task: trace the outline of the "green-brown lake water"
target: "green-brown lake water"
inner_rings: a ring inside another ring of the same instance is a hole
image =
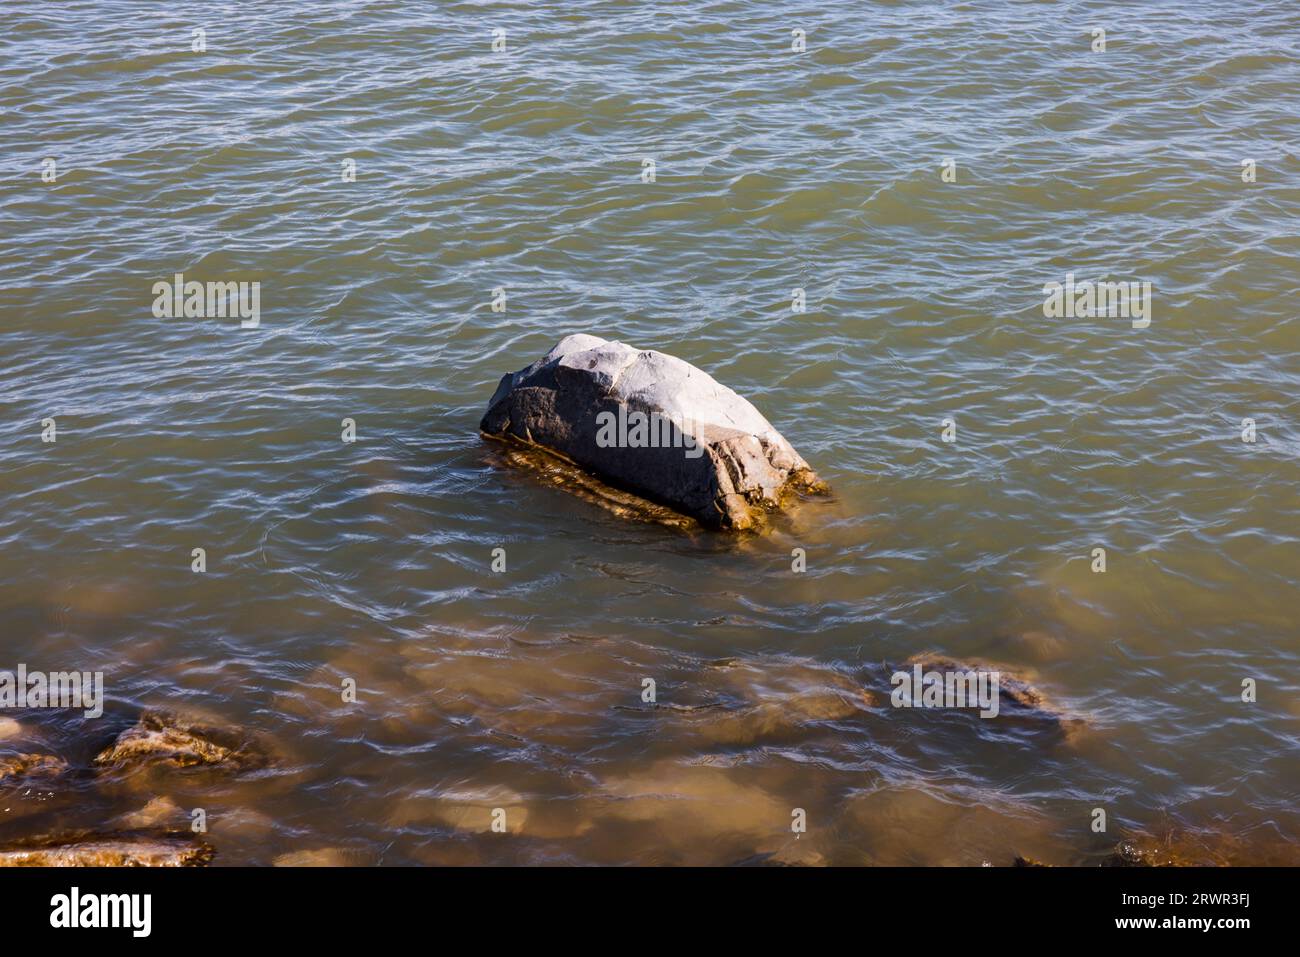
[[[1058,864],[1097,862],[1122,839],[1161,841],[1198,860],[1300,864],[1299,484],[1300,14],[1291,3],[739,3],[694,4],[92,3],[4,7],[0,33],[0,668],[104,671],[108,714],[21,711],[0,753],[56,752],[74,768],[60,785],[0,788],[0,842],[64,828],[120,829],[150,801],[160,822],[203,808],[219,865],[311,859],[361,863],[656,863],[1009,864],[1018,853]],[[497,381],[579,330],[679,355],[750,399],[833,486],[833,498],[799,504],[765,535],[740,538],[627,522],[499,462],[476,428]],[[234,778],[186,772],[107,784],[88,771],[89,758],[146,705],[193,709],[263,734],[279,755],[274,772]],[[1013,669],[1082,723],[1067,734],[1041,723],[888,706],[892,668],[921,651]],[[1045,316],[1044,285],[1067,278],[1151,283],[1149,326],[1112,316]],[[154,315],[155,282],[189,280],[260,282],[260,321]]]

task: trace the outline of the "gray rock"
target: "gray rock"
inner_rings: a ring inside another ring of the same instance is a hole
[[[745,529],[760,524],[766,512],[779,508],[790,492],[825,492],[826,486],[796,451],[748,401],[680,358],[584,334],[566,336],[546,356],[521,371],[503,376],[479,428],[486,436],[516,440],[557,453],[608,482],[676,510],[712,528]]]

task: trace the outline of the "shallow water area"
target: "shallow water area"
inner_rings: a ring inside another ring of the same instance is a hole
[[[0,712],[0,759],[52,754],[68,771],[39,781],[0,778],[0,844],[59,830],[181,829],[203,807],[216,864],[969,864],[1099,864],[1124,837],[1163,845],[1194,862],[1300,864],[1300,632],[1296,628],[1300,346],[1298,319],[1300,32],[1287,4],[919,4],[558,4],[147,4],[79,2],[0,13],[0,645],[0,667],[104,672],[105,717],[68,710]],[[834,489],[777,517],[764,535],[730,536],[629,517],[573,492],[573,475],[517,467],[476,429],[500,376],[534,361],[569,332],[587,332],[682,357],[749,399]],[[93,759],[148,708],[194,709],[270,743],[277,761],[252,772],[101,773]],[[1076,725],[890,706],[890,671],[925,652],[1021,673]],[[1044,285],[1067,277],[1152,283],[1151,321],[1044,316]],[[175,277],[260,284],[260,321],[155,316],[153,285]],[[1093,24],[1107,27],[1106,52],[1091,50]]]

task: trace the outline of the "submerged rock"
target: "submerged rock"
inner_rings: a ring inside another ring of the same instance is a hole
[[[795,450],[748,401],[680,358],[582,334],[566,336],[546,356],[521,371],[503,376],[479,427],[486,436],[517,440],[561,455],[604,480],[676,510],[712,528],[745,529],[760,524],[765,512],[779,508],[790,492],[824,492],[827,487]]]
[[[1036,677],[1032,672],[990,662],[974,661],[957,661],[934,653],[922,653],[908,658],[902,670],[910,672],[919,665],[923,673],[935,672],[942,675],[971,673],[998,674],[998,716],[1035,720],[1061,733],[1067,742],[1074,742],[1089,729],[1088,721],[1083,717],[1053,702],[1033,683]],[[975,711],[979,705],[968,702],[965,710]]]
[[[99,766],[130,771],[147,767],[162,766],[176,768],[208,767],[237,771],[260,767],[266,763],[266,757],[256,750],[249,739],[236,730],[202,725],[181,716],[159,711],[144,712],[137,724],[123,732],[113,744],[95,757],[94,763]]]
[[[356,866],[358,862],[355,855],[343,849],[335,848],[317,848],[286,853],[276,856],[271,863],[275,867],[337,867]]]
[[[47,753],[10,753],[0,754],[0,821],[7,825],[19,819],[50,814],[52,810],[74,810],[80,802],[81,792],[76,772],[62,757]],[[6,834],[13,834],[12,829],[6,828]]]
[[[1008,842],[1027,860],[1060,854],[1060,842],[1054,835],[1054,822],[1031,803],[999,791],[968,788],[934,788],[928,784],[888,784],[847,796],[835,828],[838,862],[874,866],[977,866],[986,861],[1004,861]]]
[[[1140,835],[1133,839],[1125,839],[1118,842],[1110,853],[1099,859],[1090,854],[1085,862],[1102,867],[1143,868],[1198,866],[1219,866],[1235,863],[1255,863],[1251,861],[1231,861],[1209,852],[1207,848],[1181,840],[1173,840],[1172,836],[1163,841],[1159,841],[1147,835]],[[1014,861],[1015,867],[1050,867],[1037,859],[1017,856]]]
[[[23,754],[0,756],[0,785],[27,784],[35,779],[47,781],[60,775],[68,769],[68,763],[61,758],[46,754]]]
[[[128,833],[37,839],[0,848],[0,867],[40,866],[45,867],[174,867],[207,865],[216,851],[204,842],[177,835]]]
[[[655,850],[655,862],[689,866],[777,851],[790,839],[791,806],[775,793],[754,782],[748,769],[699,764],[691,765],[669,758],[601,781],[597,824],[604,830],[615,828],[625,836],[639,829]]]
[[[1226,829],[1221,820],[1216,819],[1208,823],[1172,822],[1167,819],[1164,825],[1153,832],[1130,831],[1108,853],[1100,852],[1092,854],[1088,862],[1105,867],[1231,867],[1240,866],[1263,867],[1300,867],[1300,847],[1293,841],[1277,839],[1276,826],[1272,820],[1262,827],[1242,823]],[[1260,840],[1260,832],[1268,836]]]
[[[1190,863],[1172,848],[1160,846],[1148,842],[1140,843],[1124,839],[1118,843],[1112,853],[1101,861],[1100,866],[1105,867],[1171,867],[1184,866]]]
[[[515,441],[502,442],[494,457],[495,463],[526,472],[531,478],[560,489],[627,521],[637,521],[682,529],[698,528],[698,522],[677,511],[649,500],[640,495],[624,491],[606,483],[569,460],[538,446],[531,446]]]
[[[144,807],[124,815],[119,819],[122,826],[132,829],[139,829],[179,824],[189,818],[185,813],[169,796],[158,796],[149,800]]]
[[[461,788],[430,794],[424,794],[399,802],[389,819],[389,823],[403,827],[415,823],[434,823],[461,831],[492,833],[495,826],[504,828],[504,832],[519,833],[524,831],[529,819],[529,809],[523,796],[509,787],[498,785],[490,785],[479,788]],[[572,830],[565,829],[558,833],[540,832],[535,828],[527,828],[535,836],[572,836]]]
[[[789,739],[797,735],[827,730],[828,725],[858,717],[879,705],[876,696],[842,673],[808,659],[785,656],[760,655],[714,661],[691,681],[718,700],[713,706],[683,710],[698,735],[716,744],[745,745]]]

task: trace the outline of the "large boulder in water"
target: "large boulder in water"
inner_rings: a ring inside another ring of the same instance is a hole
[[[673,356],[583,334],[566,336],[546,356],[519,372],[504,375],[479,426],[486,436],[514,439],[561,454],[606,481],[695,518],[707,527],[745,529],[759,524],[765,512],[779,507],[790,492],[821,492],[826,488],[809,465],[749,402],[701,370]]]

